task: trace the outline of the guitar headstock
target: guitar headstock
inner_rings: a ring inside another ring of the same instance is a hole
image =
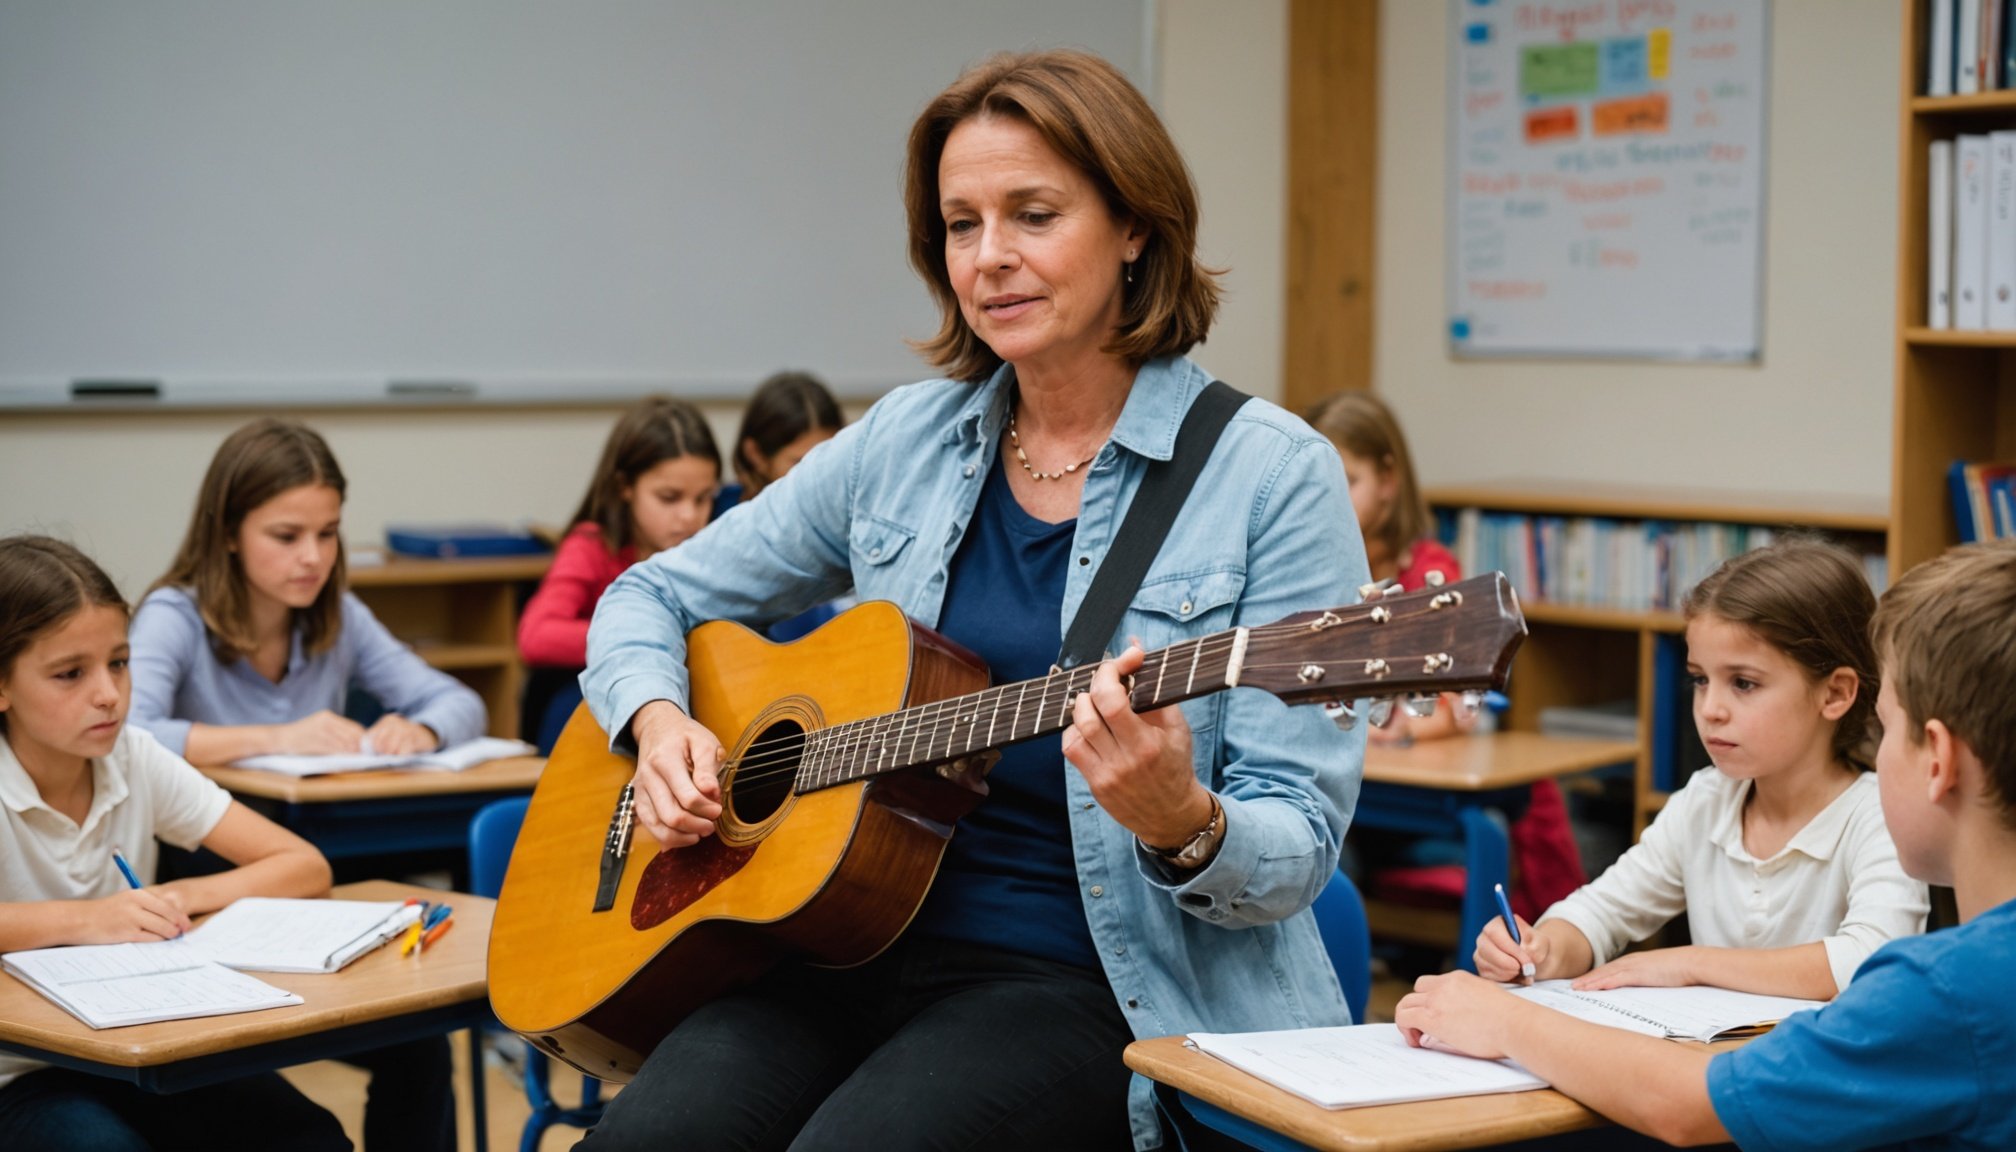
[[[1265,689],[1290,703],[1345,702],[1367,697],[1400,697],[1503,688],[1513,656],[1527,632],[1515,592],[1503,574],[1496,572],[1410,593],[1389,592],[1350,606],[1297,614],[1251,631],[1238,684]]]

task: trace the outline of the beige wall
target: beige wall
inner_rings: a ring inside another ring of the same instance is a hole
[[[1201,188],[1206,213],[1201,245],[1206,259],[1232,269],[1220,325],[1199,359],[1250,393],[1279,395],[1286,0],[1257,0],[1228,6],[1208,0],[1159,0],[1155,79],[1159,102]],[[344,531],[353,544],[381,540],[385,523],[403,521],[563,521],[578,499],[614,414],[613,408],[453,412],[304,412],[330,441],[351,482]],[[72,539],[101,561],[128,594],[136,594],[163,570],[188,518],[197,483],[218,440],[248,416],[245,412],[148,416],[0,416],[0,534],[35,529]],[[725,449],[740,413],[735,405],[711,404],[706,409]]]
[[[1717,367],[1619,362],[1456,362],[1448,356],[1444,335],[1447,4],[1436,0],[1388,0],[1382,5],[1376,388],[1400,410],[1424,482],[1539,476],[1603,482],[1875,495],[1887,494],[1895,295],[1899,14],[1895,0],[1779,0],[1771,6],[1764,351],[1758,367]]]

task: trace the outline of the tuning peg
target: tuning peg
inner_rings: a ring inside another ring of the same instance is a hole
[[[1438,697],[1433,693],[1417,693],[1408,695],[1403,702],[1403,708],[1408,716],[1416,718],[1426,718],[1434,715]]]
[[[1381,697],[1372,701],[1368,708],[1367,717],[1372,725],[1383,729],[1389,725],[1393,717],[1395,702],[1392,697]]]
[[[1343,701],[1330,701],[1322,704],[1322,711],[1337,727],[1340,731],[1349,732],[1355,729],[1359,719],[1357,712]]]
[[[1396,586],[1396,580],[1388,579],[1362,585],[1359,589],[1360,602],[1372,602],[1380,599]]]
[[[1432,587],[1442,587],[1446,581],[1446,574],[1438,569],[1431,569],[1424,573],[1425,585]]]
[[[1461,693],[1460,704],[1461,715],[1467,718],[1476,716],[1480,711],[1482,703],[1482,692],[1475,690],[1468,690]]]

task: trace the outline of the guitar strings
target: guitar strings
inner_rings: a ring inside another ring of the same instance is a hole
[[[813,731],[837,734],[859,725],[870,725],[908,715],[926,724],[937,721],[951,706],[991,692],[1004,691],[1015,684],[990,687],[944,700],[926,702],[885,714]],[[1159,671],[1178,648],[1201,645],[1195,659],[1230,651],[1236,644],[1237,629],[1223,631],[1192,641],[1178,641],[1147,654]],[[1309,630],[1310,622],[1278,623],[1248,628],[1249,637],[1266,638]],[[1019,682],[1023,684],[1042,682],[1046,693],[1062,678],[1068,683],[1070,677],[1094,672],[1114,658],[1106,658],[1094,664],[1083,665],[1051,676]],[[792,736],[756,742],[744,749],[744,757],[760,748],[782,744],[800,737]],[[1150,665],[1146,663],[1133,676],[1138,681],[1148,672]],[[1247,668],[1280,666],[1248,663]]]
[[[814,770],[814,776],[823,775],[826,767],[859,767],[857,756],[875,735],[865,728],[858,731],[848,731],[855,725],[871,725],[887,717],[876,717],[826,729],[818,729],[790,738],[808,743],[816,733],[845,734],[839,740],[823,743],[817,751],[827,756],[833,763]],[[737,784],[751,783],[786,773],[797,773],[803,768],[805,756],[802,752],[794,762],[782,767],[771,767],[793,758],[787,749],[778,753],[751,760],[746,754],[723,768],[734,770]],[[1243,666],[1248,670],[1302,667],[1306,660],[1253,662]],[[931,732],[933,739],[925,744],[926,753],[941,733],[949,737],[956,733],[956,727]],[[936,710],[935,705],[952,703],[966,698],[956,697],[949,700],[915,706],[920,711]],[[1065,706],[1071,702],[1073,694],[1067,687],[1065,695],[1050,702]],[[1403,661],[1425,659],[1428,653],[1421,653],[1410,656],[1398,656]],[[917,750],[914,739],[907,754],[897,754],[904,759],[914,757]],[[993,746],[989,725],[990,739],[987,743],[968,749],[968,753]],[[887,754],[890,746],[886,744],[877,744],[877,756]],[[1148,669],[1145,665],[1135,676],[1137,684]],[[946,756],[952,755],[952,744],[948,738]],[[846,779],[844,775],[825,783],[838,783]],[[1069,724],[1056,726],[1048,731],[1060,731]],[[978,727],[977,718],[966,723]],[[901,737],[899,732],[895,742],[900,745]],[[774,740],[761,743],[774,744],[781,742]],[[1046,734],[1039,731],[1029,738]],[[1135,693],[1129,692],[1130,701]]]
[[[965,722],[977,725],[977,716],[986,709],[978,698],[990,692],[1002,692],[1013,685],[992,687],[946,700],[929,702],[893,713],[751,744],[732,765],[741,781],[761,780],[782,771],[798,772],[808,754],[818,753],[833,761],[852,761],[868,742],[875,742],[880,755],[887,755],[891,720],[904,718],[893,737],[898,746],[914,725],[918,735],[911,736],[907,758],[914,758],[920,737],[927,752],[942,733],[947,739],[947,756],[951,753],[957,727],[939,727],[949,714],[970,709],[976,719]],[[1061,708],[1088,689],[1075,686],[1074,678],[1094,673],[1109,660],[1045,678],[1037,700],[1039,715],[1055,704]],[[1194,640],[1193,665],[1207,653],[1216,656],[1236,645],[1236,629]],[[1266,637],[1307,630],[1306,623],[1265,625],[1250,629],[1248,634]],[[1180,642],[1152,652],[1155,673],[1165,672],[1169,659],[1187,642]],[[1299,666],[1306,661],[1269,662],[1255,661],[1243,666],[1250,670]],[[792,749],[775,746],[796,742],[795,764],[780,769],[752,772],[795,757]],[[1146,664],[1132,676],[1138,685],[1151,670]],[[991,708],[990,720],[996,722],[1006,695]],[[1052,696],[1061,676],[1062,696]],[[808,751],[803,747],[817,739],[819,746]],[[749,754],[763,748],[764,754],[753,758]],[[1026,697],[1018,700],[1025,707]]]

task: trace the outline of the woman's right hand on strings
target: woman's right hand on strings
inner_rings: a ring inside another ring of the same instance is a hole
[[[658,700],[641,707],[632,719],[631,730],[639,752],[634,780],[634,812],[645,830],[666,850],[690,846],[713,832],[722,808],[719,777],[726,750],[713,734],[669,701]]]
[[[79,932],[72,942],[80,944],[95,944],[154,941],[175,938],[192,927],[191,922],[178,903],[149,890],[128,888],[104,898],[79,902],[83,914]]]
[[[273,729],[278,739],[274,752],[290,755],[317,755],[357,753],[360,749],[365,730],[361,724],[326,709]]]
[[[1501,982],[1531,981],[1522,976],[1523,964],[1532,963],[1540,978],[1546,978],[1548,959],[1551,953],[1551,941],[1522,918],[1517,920],[1521,943],[1515,943],[1502,918],[1494,916],[1487,923],[1477,939],[1473,958],[1477,974],[1485,979]]]

